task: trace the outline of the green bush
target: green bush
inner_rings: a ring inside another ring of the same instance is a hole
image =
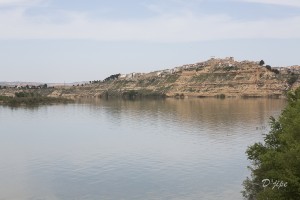
[[[293,85],[297,80],[299,76],[300,75],[292,74],[288,79],[287,81],[289,85]]]
[[[225,71],[229,71],[236,70],[239,68],[235,66],[225,66],[224,69]]]
[[[262,59],[259,63],[259,65],[263,66],[265,63]]]
[[[276,74],[279,74],[281,72],[277,69],[272,69],[270,70]]]
[[[34,96],[33,93],[20,92],[16,92],[15,95],[17,97],[30,97]]]
[[[277,121],[272,116],[270,119],[271,131],[265,136],[264,143],[256,143],[248,148],[247,151],[248,159],[252,161],[252,166],[248,168],[251,170],[251,178],[247,178],[243,183],[244,187],[243,195],[246,199],[251,200],[257,199],[258,200],[270,199],[275,200],[293,200],[300,199],[300,113],[300,87],[294,92],[288,93],[288,104]],[[271,185],[266,186],[265,182],[262,181],[267,179]]]
[[[270,72],[271,70],[272,69],[270,65],[266,65],[266,67]]]

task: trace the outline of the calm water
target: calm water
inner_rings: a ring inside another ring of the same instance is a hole
[[[233,99],[218,100],[214,99],[200,99],[182,100],[169,99],[165,100],[121,101],[105,101],[97,100],[83,101],[78,104],[46,106],[32,109],[28,108],[21,108],[13,109],[0,106],[0,199],[16,200],[23,199],[43,200],[62,199],[124,199],[128,200],[143,199],[188,199],[223,200],[242,199],[240,192],[242,188],[241,183],[249,174],[247,167],[248,163],[245,153],[246,147],[256,141],[261,141],[268,128],[268,119],[270,115],[278,116],[285,105],[284,100],[252,99],[245,100]]]

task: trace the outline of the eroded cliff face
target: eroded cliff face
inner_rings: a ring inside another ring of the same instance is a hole
[[[171,69],[141,74],[142,73],[136,73],[114,76],[114,80],[108,80],[100,83],[88,84],[83,86],[63,87],[57,87],[53,89],[41,90],[45,95],[56,97],[60,96],[69,98],[86,97],[99,97],[104,98],[117,97],[134,98],[140,96],[157,96],[176,97],[180,98],[187,97],[284,97],[284,95],[289,89],[293,89],[300,86],[300,81],[299,77],[300,67],[296,66],[278,69],[280,71],[273,71],[264,66],[260,66],[258,62],[245,61],[239,62],[230,57],[225,59],[211,59],[207,61],[178,67]]]
[[[172,89],[166,95],[172,96],[176,93],[182,93],[189,96],[217,96],[221,95],[229,97],[273,97],[282,96],[290,87],[287,81],[289,75],[286,73],[281,73],[277,74],[271,71],[255,62],[243,61],[245,62],[237,62],[232,59],[215,59],[202,63],[196,64],[193,66],[182,71],[179,77],[174,84]]]
[[[224,97],[283,97],[286,91],[297,86],[300,81],[298,77],[294,83],[290,84],[291,77],[295,77],[299,71],[295,70],[293,72],[288,68],[279,69],[277,73],[261,65],[257,62],[246,61],[240,62],[236,61],[232,58],[224,59],[213,59],[203,62],[174,68],[174,69],[158,71],[145,74],[133,74],[120,77],[118,79],[98,84],[96,87],[110,95],[126,95],[130,91],[135,91],[143,96],[152,95],[165,95],[168,97]]]

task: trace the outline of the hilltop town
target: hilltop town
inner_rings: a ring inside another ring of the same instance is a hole
[[[108,77],[102,81],[91,81],[87,83],[68,86],[57,86],[49,88],[38,88],[39,92],[51,97],[65,97],[69,98],[84,97],[99,97],[103,98],[118,97],[128,98],[145,97],[174,97],[178,98],[195,97],[218,97],[222,98],[227,97],[268,97],[277,98],[284,97],[286,92],[291,89],[294,89],[300,86],[300,66],[280,67],[272,67],[264,63],[264,61],[237,61],[232,57],[222,59],[218,58],[212,58],[206,61],[193,64],[189,64],[168,69],[146,73],[115,74]],[[29,90],[29,88],[19,88],[16,87],[12,88],[0,89],[0,95],[13,95],[14,90]]]

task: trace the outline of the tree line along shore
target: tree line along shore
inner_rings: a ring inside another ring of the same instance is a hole
[[[12,96],[0,96],[0,104],[5,105],[12,106],[23,106],[21,105],[28,106],[45,105],[54,104],[62,104],[71,103],[75,101],[70,99],[59,97],[53,97],[43,96],[37,93],[29,92],[16,92],[14,97]]]

